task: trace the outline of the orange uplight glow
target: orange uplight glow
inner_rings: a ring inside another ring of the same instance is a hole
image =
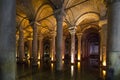
[[[28,55],[27,59],[31,58],[30,57],[30,54],[28,52],[28,54],[27,57]]]
[[[78,53],[78,61],[82,60],[81,59],[80,53]]]
[[[62,54],[62,61],[64,58],[64,54]]]
[[[74,54],[71,54],[71,63],[74,63]]]
[[[51,61],[54,61],[54,54],[52,52],[51,57]]]
[[[38,60],[40,60],[40,52],[38,55]]]
[[[102,65],[105,66],[106,66],[106,60],[103,60],[103,61]]]

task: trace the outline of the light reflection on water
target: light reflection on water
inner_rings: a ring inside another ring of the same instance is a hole
[[[74,65],[71,65],[71,77],[73,77],[74,73]]]
[[[81,63],[79,62],[77,62],[78,71],[80,71]]]
[[[106,70],[102,70],[102,75],[104,76],[102,76],[104,80],[105,80],[106,74]]]
[[[18,66],[17,72],[17,76],[21,76],[21,75],[25,77],[22,77],[22,79],[21,78],[16,80],[20,80],[41,80],[45,79],[43,80],[57,80],[55,79],[60,80],[97,80],[98,77],[100,77],[104,78],[102,79],[104,80],[106,75],[106,71],[101,69],[101,76],[99,76],[99,74],[100,73],[96,74],[98,72],[94,72],[94,70],[92,71],[93,70],[89,70],[89,66],[83,65],[83,63],[81,62],[77,62],[77,63],[73,65],[69,64],[64,61],[62,61],[63,66],[64,64],[63,69],[63,71],[61,75],[61,77],[57,78],[56,79],[55,73],[56,75],[55,70],[55,63],[51,63],[50,61],[50,65],[46,64],[45,65],[41,62],[39,60],[37,68],[31,67],[30,62],[29,60],[28,63],[28,67],[26,67],[27,64],[24,65],[24,64]],[[34,79],[32,78],[33,79],[29,79],[30,77],[34,77],[34,78]],[[37,78],[39,79],[36,79],[35,78]],[[96,76],[97,74],[98,76]]]
[[[52,64],[51,62],[51,69],[53,73],[54,66],[53,62]]]
[[[40,69],[40,61],[38,61],[38,69]]]

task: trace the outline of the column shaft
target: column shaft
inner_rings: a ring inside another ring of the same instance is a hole
[[[108,55],[107,62],[107,66],[110,68],[108,69],[112,68],[113,69],[116,76],[120,73],[120,41],[119,43],[120,39],[120,9],[119,11],[120,5],[120,1],[112,3],[109,5],[108,12],[109,10],[108,14],[109,12],[108,17],[108,38],[107,42],[108,40],[107,49],[107,57]]]
[[[16,48],[15,49],[16,41],[16,35],[15,37],[16,31],[15,23],[16,21],[15,22],[16,17],[15,19],[16,14],[15,9],[16,8],[15,3],[16,5],[15,0],[0,0],[0,55],[1,53],[0,58],[0,80],[17,80],[15,79],[16,71],[16,61],[15,54],[16,50],[15,52]]]
[[[33,44],[32,51],[32,65],[37,65],[38,57],[37,44],[38,46],[37,42],[38,44],[38,40],[37,36],[38,38],[37,31],[37,27],[35,23],[34,22],[33,31],[33,41],[32,46]]]
[[[18,51],[19,49],[19,62],[23,62],[25,57],[24,46],[24,35],[22,27],[19,27],[19,42],[18,47],[19,45],[18,49],[19,47]]]
[[[66,36],[64,36],[63,39],[63,48],[62,52],[63,50],[62,55],[62,59],[66,58],[65,57],[65,52],[66,48],[65,50],[65,44]]]
[[[74,63],[75,61],[75,33],[72,33],[71,36],[71,63]]]
[[[81,33],[77,35],[78,39],[78,49],[77,60],[80,61],[81,59],[81,35],[82,37]]]
[[[43,58],[43,45],[42,40],[43,42],[43,37],[41,36],[39,36],[39,50],[38,55],[38,59],[42,60]]]
[[[29,40],[29,57],[28,55],[29,59],[32,59],[32,40],[33,39]]]
[[[58,71],[62,70],[62,46],[63,32],[63,25],[62,27],[63,21],[63,16],[64,8],[62,8],[60,12],[57,14],[56,15],[57,26],[57,30],[56,43],[56,70],[60,70]]]
[[[50,45],[51,49],[50,47],[51,50],[50,51],[51,57],[51,61],[55,61],[55,51],[56,53],[55,48],[55,35],[53,33],[52,38],[50,43],[51,47]]]

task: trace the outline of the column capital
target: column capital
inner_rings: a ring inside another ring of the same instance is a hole
[[[81,37],[83,33],[77,33],[77,36],[80,37]]]
[[[32,41],[33,39],[34,38],[31,37],[27,38],[27,40]]]
[[[56,37],[56,32],[51,32],[50,35],[50,40],[54,40],[52,39]]]
[[[43,39],[43,35],[41,34],[39,34],[38,37],[39,40],[42,40]]]
[[[70,27],[69,26],[69,30],[70,34],[75,34],[76,32],[76,27],[74,26]]]
[[[101,27],[98,31],[99,33],[102,32],[102,28]]]
[[[53,35],[55,38],[56,35],[56,31],[54,31],[50,33],[52,37]]]

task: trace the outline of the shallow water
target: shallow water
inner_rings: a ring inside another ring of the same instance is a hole
[[[30,65],[30,64],[29,60],[27,63],[23,64],[17,64],[17,80],[104,80],[106,73],[106,71],[101,69],[97,64],[97,66],[92,64],[88,64],[90,63],[87,61],[77,62],[73,65],[70,64],[69,61],[63,61],[63,70],[59,72],[55,70],[55,63],[51,63],[51,62],[46,63],[41,61],[42,62],[38,62],[38,66],[35,67],[34,65],[34,67]]]

